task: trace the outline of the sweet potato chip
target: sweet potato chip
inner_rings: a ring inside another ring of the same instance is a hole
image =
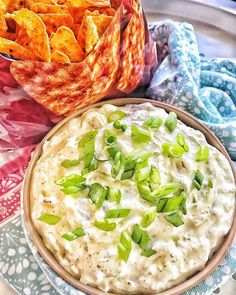
[[[68,56],[64,53],[58,50],[54,50],[52,53],[51,59],[52,57],[52,62],[61,63],[70,63],[70,60]]]
[[[68,0],[68,5],[74,7],[92,7],[90,6],[99,7],[111,7],[111,5],[110,0]]]
[[[84,53],[77,41],[72,30],[65,26],[61,26],[56,32],[54,36],[50,39],[50,45],[53,50],[58,50],[64,53],[69,57],[72,62],[78,62],[84,59]]]
[[[51,35],[51,34],[56,32],[58,28],[62,26],[66,26],[72,29],[73,27],[74,22],[72,16],[69,14],[58,14],[53,13],[49,14],[39,14],[39,15],[45,24],[47,29],[48,34]]]
[[[14,58],[17,58],[25,60],[35,60],[36,58],[32,53],[30,50],[26,49],[17,43],[13,41],[9,40],[5,38],[0,37],[0,52],[12,56],[14,56]]]
[[[122,60],[120,72],[120,77],[118,83],[117,89],[125,93],[129,93],[133,91],[140,83],[143,76],[145,65],[145,54],[144,50],[145,40],[145,31],[143,15],[141,5],[139,0],[133,0],[132,4],[134,12],[123,35],[123,40],[121,45],[122,55]]]
[[[26,30],[26,33],[29,38],[30,43],[29,46],[35,55],[39,57],[42,61],[49,61],[51,60],[51,56],[48,36],[46,32],[46,28],[44,24],[38,15],[34,13],[27,9],[22,9],[18,11],[17,11],[12,14],[6,14],[6,17],[15,20],[16,23],[22,28]]]
[[[92,16],[86,16],[85,19],[84,23],[85,27],[84,26],[85,42],[85,50],[87,56],[92,50],[97,43],[99,39],[98,30],[97,32],[97,27],[94,22]]]
[[[66,6],[54,5],[38,3],[34,3],[31,7],[31,11],[32,11],[39,14],[46,14],[51,13],[64,14],[68,13],[68,7]]]

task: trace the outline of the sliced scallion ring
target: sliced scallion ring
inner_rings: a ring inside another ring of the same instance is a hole
[[[77,159],[73,160],[65,159],[67,160],[64,160],[61,164],[61,166],[68,169],[73,167],[79,165],[81,161]]]
[[[120,240],[118,244],[117,245],[118,254],[120,258],[126,262],[128,261],[130,253],[132,249],[132,242],[130,237],[127,232],[123,231],[122,231],[120,236]]]
[[[91,131],[90,131],[83,135],[83,136],[79,142],[78,145],[79,148],[84,147],[86,143],[92,140],[94,140],[98,133],[98,130],[93,130]]]
[[[208,160],[209,156],[209,147],[207,146],[202,146],[204,147],[200,147],[197,152],[195,160],[197,162],[205,161]]]
[[[83,228],[79,228],[71,232],[66,233],[63,235],[61,236],[68,241],[73,241],[79,237],[82,237],[86,235],[86,234]]]
[[[131,237],[134,242],[139,245],[139,246],[142,250],[146,250],[150,241],[149,235],[148,235],[146,231],[142,230],[140,226],[137,224],[135,224],[133,230]]]
[[[84,183],[86,179],[82,176],[77,174],[70,174],[70,175],[62,177],[62,178],[56,180],[55,183],[60,186],[67,187],[72,186],[76,186],[80,187],[82,182],[83,183]]]
[[[213,182],[210,178],[208,181],[208,186],[209,188],[213,188]]]
[[[157,253],[157,251],[153,249],[147,249],[142,251],[142,256],[149,257],[150,257],[155,254]]]
[[[98,183],[95,183],[90,186],[90,191],[88,196],[96,206],[99,209],[102,205],[106,197],[107,193],[107,188],[104,187]]]
[[[157,211],[158,213],[163,212],[173,212],[181,209],[183,205],[184,205],[186,201],[186,197],[182,195],[178,196],[169,198],[163,198],[158,201],[157,207]]]
[[[144,228],[148,227],[154,220],[156,215],[156,212],[154,211],[150,211],[148,212],[144,212],[143,217],[142,215],[141,226]]]
[[[158,118],[159,119],[156,119],[152,117],[148,118],[144,123],[144,125],[149,127],[152,128],[156,128],[156,129],[160,127],[161,126],[163,122],[162,119]]]
[[[194,175],[193,184],[194,187],[198,190],[200,190],[204,179],[204,175],[198,170],[197,170]]]
[[[113,125],[114,128],[119,130],[123,132],[125,132],[127,128],[127,125],[125,124],[123,124],[118,120],[114,122]]]
[[[108,117],[108,123],[114,122],[115,121],[120,120],[127,116],[128,115],[124,112],[120,110],[119,110],[112,112]]]
[[[185,137],[183,133],[179,133],[178,135],[177,133],[177,143],[186,151],[184,152],[188,152],[189,151],[189,147],[187,143],[186,144],[186,140]]]
[[[114,201],[118,204],[120,203],[122,195],[122,193],[120,189],[110,188],[109,186],[108,190],[107,199],[112,202]]]
[[[184,148],[179,145],[180,144],[163,143],[162,146],[163,154],[168,157],[173,158],[181,158],[185,152]]]
[[[176,227],[178,227],[184,224],[184,222],[178,212],[173,213],[168,215],[165,215],[164,217],[166,220],[167,221]]]
[[[58,223],[61,219],[60,217],[52,214],[48,214],[46,213],[42,215],[37,219],[39,220],[50,225],[54,225]]]
[[[133,141],[143,143],[147,143],[151,141],[151,134],[147,131],[136,126],[137,125],[132,125],[131,128],[132,137]]]
[[[103,221],[99,221],[95,220],[94,222],[94,226],[95,226],[100,229],[104,231],[113,231],[116,227],[116,223],[109,223],[107,220]]]
[[[156,190],[153,191],[153,196],[156,198],[162,198],[167,196],[173,193],[175,193],[179,191],[182,187],[182,184],[178,183],[167,183],[169,184],[158,187]]]
[[[177,117],[176,113],[172,112],[170,112],[165,122],[165,125],[170,132],[173,132],[177,125]]]
[[[140,163],[137,163],[135,167],[136,178],[139,182],[144,180],[148,178],[150,174],[151,170],[151,166],[149,166],[148,161],[149,160],[146,160]]]
[[[132,209],[111,209],[113,210],[109,210],[105,216],[105,218],[109,219],[112,218],[124,218],[128,216],[131,210]]]

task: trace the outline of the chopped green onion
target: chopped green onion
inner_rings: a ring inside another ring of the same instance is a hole
[[[90,186],[90,188],[89,197],[96,206],[98,208],[100,208],[102,205],[106,197],[107,193],[107,189],[98,183],[95,183]]]
[[[89,172],[95,171],[98,167],[98,161],[97,160],[93,160],[89,167],[88,166]]]
[[[113,178],[117,177],[117,176],[119,173],[121,169],[122,163],[122,154],[119,152],[117,152],[115,156],[113,166],[112,164],[111,174]]]
[[[58,216],[50,214],[45,214],[41,215],[38,219],[39,220],[50,225],[54,225],[58,223],[59,222],[61,218]]]
[[[94,159],[99,162],[107,162],[110,160],[108,159],[99,159],[97,155],[94,155]]]
[[[177,212],[167,215],[164,217],[166,220],[167,221],[176,227],[178,227],[184,224],[184,223],[181,217],[178,212]]]
[[[114,210],[109,210],[106,215],[105,218],[123,218],[128,216],[131,210],[132,209],[112,209]]]
[[[80,160],[69,160],[68,159],[64,160],[61,164],[61,166],[68,169],[69,168],[76,166],[80,164]]]
[[[142,182],[137,182],[137,186],[140,196],[147,201],[155,204],[156,203],[156,199],[157,198],[153,197],[150,187],[149,182],[145,181],[140,181]]]
[[[166,196],[171,194],[174,193],[178,192],[182,187],[183,186],[179,183],[169,183],[169,184],[162,186],[161,186],[155,190],[154,190],[153,194],[155,198],[161,198],[166,197]]]
[[[149,226],[154,220],[156,215],[156,212],[152,211],[148,211],[150,212],[145,212],[142,217],[141,224],[142,227],[145,228]]]
[[[147,142],[151,141],[151,136],[149,132],[134,125],[131,126],[132,137],[133,141],[145,143],[149,143]]]
[[[84,147],[86,143],[92,140],[94,140],[98,133],[98,130],[92,130],[94,131],[90,131],[85,134],[79,142],[78,145],[79,148]]]
[[[149,257],[150,257],[155,254],[157,253],[157,251],[153,249],[146,249],[148,250],[143,250],[142,252],[142,256]]]
[[[160,199],[157,205],[157,211],[158,213],[163,212],[171,212],[176,211],[182,208],[183,204],[185,204],[186,200],[186,197],[180,195],[180,196],[168,198],[164,198]]]
[[[79,228],[71,232],[66,233],[63,235],[61,236],[68,241],[72,241],[78,238],[78,237],[82,237],[86,235],[86,234],[83,228]]]
[[[208,182],[208,186],[209,188],[213,188],[213,183],[211,179],[209,179]]]
[[[180,134],[177,134],[177,143],[186,151],[184,152],[188,152],[189,151],[189,147],[187,143],[186,142],[184,135],[182,133],[178,133]]]
[[[142,230],[138,224],[135,224],[134,227],[131,237],[134,242],[139,245],[139,246],[142,250],[146,250],[150,241],[149,235],[148,235],[146,231]]]
[[[108,130],[105,130],[103,135],[104,141],[107,145],[112,145],[116,143],[117,142],[117,138],[116,136],[111,130],[107,129]]]
[[[71,186],[65,187],[61,190],[66,194],[74,194],[80,191],[82,191],[87,188],[87,186],[83,184],[79,185],[81,186]]]
[[[205,147],[200,147],[197,152],[195,160],[197,162],[205,161],[208,160],[209,156],[209,147],[207,146],[203,146]]]
[[[112,157],[110,158],[114,159],[116,154],[119,152],[120,152],[120,151],[119,147],[115,146],[111,146],[107,148],[108,154]]]
[[[126,180],[132,178],[133,174],[134,174],[134,170],[131,170],[123,172],[123,174],[121,176],[121,180]]]
[[[117,120],[117,121],[114,122],[113,125],[114,128],[123,131],[121,132],[125,132],[127,128],[127,125],[126,124],[122,124],[121,122]]]
[[[113,112],[109,115],[108,119],[108,123],[109,123],[122,119],[128,115],[124,112],[119,110],[118,110]]]
[[[144,123],[144,125],[149,126],[151,128],[159,128],[162,124],[163,120],[162,122],[162,119],[156,119],[152,117],[148,118]]]
[[[185,192],[183,191],[182,191],[179,196],[179,197],[183,197],[184,199],[184,200],[180,205],[180,209],[185,216],[187,213],[187,209],[186,204],[187,196]]]
[[[160,185],[161,181],[161,177],[159,169],[158,169],[153,165],[151,165],[151,169],[149,179],[150,177],[150,185],[152,189],[155,189],[157,185]]]
[[[202,174],[198,169],[195,173],[193,181],[193,184],[196,189],[199,190],[201,189],[201,186],[203,182],[204,178],[203,174]]]
[[[176,113],[172,112],[170,112],[165,122],[165,125],[170,132],[173,132],[177,125],[177,117]]]
[[[144,150],[140,149],[136,149],[138,150],[135,150],[126,156],[126,159],[129,161],[138,162],[142,162],[148,159],[153,156],[153,153],[152,152],[148,152]]]
[[[100,229],[104,231],[113,231],[116,227],[116,223],[109,223],[106,219],[103,223],[103,220],[102,222],[95,220],[94,222],[94,226],[95,226]]]
[[[137,181],[142,181],[149,177],[151,170],[151,168],[148,163],[148,160],[146,160],[140,163],[137,163],[137,166],[136,164],[135,169]]]
[[[163,154],[168,157],[175,158],[181,158],[185,152],[184,148],[179,145],[180,144],[163,143],[162,146]]]
[[[120,241],[117,245],[117,247],[118,253],[120,258],[126,262],[127,262],[132,248],[132,243],[131,239],[128,234],[124,231],[122,231],[120,237]]]
[[[86,179],[84,177],[77,174],[70,174],[70,175],[62,177],[62,178],[56,180],[55,183],[58,185],[65,187],[73,186],[77,186],[80,187],[81,185],[81,183],[85,182]]]
[[[107,199],[110,201],[116,201],[117,204],[119,204],[121,200],[122,194],[120,189],[109,188],[108,190]]]
[[[83,159],[84,157],[84,168],[89,168],[89,167],[91,164],[93,159],[95,148],[95,141],[93,140],[89,140],[91,141],[86,142],[84,146]]]

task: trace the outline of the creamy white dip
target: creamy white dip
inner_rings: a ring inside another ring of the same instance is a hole
[[[31,188],[31,194],[33,198],[32,219],[37,229],[49,250],[53,253],[60,264],[70,273],[84,283],[98,288],[102,290],[127,294],[132,293],[146,293],[157,292],[171,287],[183,281],[197,271],[202,269],[229,230],[233,219],[235,204],[235,184],[231,168],[225,157],[215,148],[209,145],[202,133],[187,126],[178,120],[177,126],[171,134],[163,124],[158,130],[149,128],[152,140],[148,143],[138,144],[138,148],[155,153],[148,161],[159,168],[161,176],[161,186],[174,181],[182,183],[187,196],[187,215],[182,216],[184,224],[177,227],[166,221],[163,213],[157,213],[155,219],[145,230],[151,238],[151,246],[157,253],[148,258],[141,255],[141,248],[132,241],[132,249],[127,263],[119,258],[117,251],[117,244],[124,229],[131,233],[134,224],[140,224],[144,212],[155,210],[155,206],[141,198],[136,186],[134,178],[122,181],[111,177],[112,161],[99,163],[98,169],[85,176],[88,184],[99,183],[104,186],[119,188],[123,192],[120,204],[106,200],[98,210],[88,197],[86,192],[81,192],[78,198],[63,193],[55,181],[63,176],[73,174],[81,174],[83,163],[68,169],[62,167],[61,163],[66,159],[78,159],[78,142],[86,132],[98,128],[98,134],[95,140],[95,146],[96,154],[103,159],[107,157],[106,148],[103,141],[104,130],[111,129],[117,136],[119,147],[125,155],[137,148],[132,142],[130,126],[134,125],[142,127],[145,120],[150,117],[161,118],[164,122],[168,115],[164,110],[146,103],[139,105],[128,105],[120,108],[110,105],[105,105],[98,109],[93,109],[85,113],[80,117],[72,119],[61,128],[43,147],[43,151],[34,170]],[[189,152],[184,153],[182,159],[169,158],[163,155],[162,146],[163,142],[176,143],[176,137],[179,132],[183,133],[189,146]],[[116,224],[116,229],[108,232],[102,230],[94,226],[94,220],[103,221],[107,210],[128,207],[131,211],[127,218],[113,219]],[[120,121],[128,126],[126,132],[121,132],[113,128],[113,123],[107,123],[107,118],[114,110],[122,110],[128,115]],[[61,236],[81,226],[87,234],[72,241],[68,241]],[[200,162],[195,161],[196,153],[200,146],[209,146],[209,160]],[[55,225],[49,225],[37,219],[44,213],[60,216],[61,220]],[[200,192],[192,184],[194,173],[198,168],[205,177]],[[213,182],[213,188],[207,187],[207,182],[210,177]]]

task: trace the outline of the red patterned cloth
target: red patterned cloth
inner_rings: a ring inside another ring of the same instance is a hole
[[[1,222],[13,215],[20,208],[20,192],[25,171],[31,156],[31,152],[34,150],[35,146],[42,138],[54,125],[60,118],[47,111],[36,102],[29,97],[22,89],[20,89],[10,72],[9,67],[9,62],[0,57],[0,222]]]

